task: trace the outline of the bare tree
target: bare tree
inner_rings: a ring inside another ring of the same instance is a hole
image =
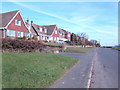
[[[88,35],[85,33],[84,32],[76,34],[81,37],[81,41],[84,43],[85,43],[85,39],[88,39]]]
[[[83,33],[78,33],[77,35],[84,38],[88,39],[88,35],[86,33],[82,32]]]

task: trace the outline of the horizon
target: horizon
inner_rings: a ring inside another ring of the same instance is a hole
[[[17,2],[4,2],[3,1],[2,6],[3,7],[1,13],[6,12],[17,10],[20,10],[21,14],[22,12],[23,19],[26,21],[28,17],[31,22],[32,19],[35,24],[44,25],[48,25],[57,24],[58,28],[62,28],[70,32],[75,33],[84,32],[90,37],[87,39],[91,40],[93,39],[99,41],[102,46],[113,46],[118,45],[118,25],[117,27],[118,21],[117,23],[118,15],[118,11],[117,13],[118,6],[117,2],[36,2],[21,2],[23,3]],[[7,7],[8,6],[10,7]]]

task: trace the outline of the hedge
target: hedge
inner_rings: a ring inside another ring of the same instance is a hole
[[[63,48],[60,46],[58,46],[46,45],[38,41],[28,40],[14,39],[2,39],[2,52],[41,52],[44,48],[49,47],[56,47]]]

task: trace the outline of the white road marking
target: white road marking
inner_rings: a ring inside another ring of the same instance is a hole
[[[90,88],[91,81],[92,77],[93,68],[94,66],[94,62],[97,58],[97,52],[95,48],[95,56],[93,58],[91,67],[90,72],[88,79],[87,86],[86,88]]]

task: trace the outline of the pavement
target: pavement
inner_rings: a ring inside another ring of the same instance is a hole
[[[94,51],[95,51],[93,48],[92,50],[87,53],[88,54],[73,53],[59,53],[62,55],[70,56],[76,58],[80,59],[79,60],[77,64],[69,71],[61,78],[54,83],[55,84],[50,87],[53,88],[86,88],[87,86],[87,81],[89,76],[89,72],[91,67],[92,59],[94,55]]]

